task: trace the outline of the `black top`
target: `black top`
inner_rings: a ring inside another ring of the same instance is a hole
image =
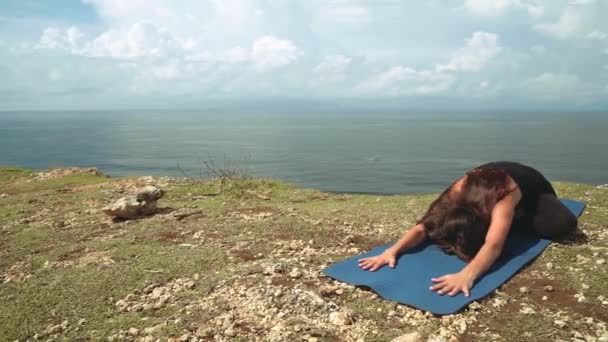
[[[506,172],[517,184],[522,194],[522,197],[516,208],[516,212],[520,211],[519,215],[526,214],[532,216],[536,213],[539,195],[549,193],[557,195],[551,184],[539,171],[529,166],[520,163],[507,161],[499,161],[481,165],[477,168],[491,167],[500,169]]]

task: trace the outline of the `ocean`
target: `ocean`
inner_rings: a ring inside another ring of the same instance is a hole
[[[40,169],[73,166],[95,166],[111,176],[139,175],[206,176],[205,160],[221,168],[227,163],[254,176],[276,178],[304,187],[327,191],[386,194],[438,193],[467,170],[488,161],[507,160],[517,161],[535,167],[553,181],[566,181],[599,184],[608,183],[608,115],[604,113],[331,113],[292,114],[286,113],[245,114],[211,113],[191,111],[78,111],[0,112],[0,164]]]

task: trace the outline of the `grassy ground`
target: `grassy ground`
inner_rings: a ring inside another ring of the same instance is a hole
[[[607,341],[608,301],[608,188],[581,184],[553,183],[561,197],[585,201],[588,205],[579,222],[580,231],[567,242],[551,245],[540,257],[492,295],[455,316],[436,317],[412,308],[386,301],[369,291],[335,282],[318,272],[330,263],[397,239],[424,211],[436,195],[375,196],[330,194],[269,179],[231,179],[220,185],[217,180],[195,182],[182,179],[156,178],[110,178],[84,173],[46,179],[29,170],[4,167],[0,169],[0,341],[53,340],[91,340],[186,341],[229,340],[388,341],[406,333],[419,332],[423,339],[471,341],[485,340],[520,341]],[[108,203],[143,185],[154,184],[168,192],[159,202],[160,212],[152,217],[115,223],[99,210]]]

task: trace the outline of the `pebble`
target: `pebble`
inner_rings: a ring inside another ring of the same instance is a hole
[[[554,320],[554,324],[560,328],[564,328],[566,326],[566,322],[565,322],[561,320]]]
[[[545,287],[544,285],[544,290],[548,292],[553,292],[554,290],[554,288],[550,285],[546,285]]]
[[[331,312],[329,316],[329,321],[334,324],[342,326],[351,324],[352,322],[351,318],[349,313],[342,311],[337,311],[335,312]]]
[[[494,300],[493,307],[501,307],[507,303],[505,300],[499,298],[495,298]]]
[[[606,262],[605,259],[598,259],[597,261],[596,259],[596,264],[600,265],[605,263]]]
[[[422,338],[419,332],[410,332],[412,333],[405,334],[397,337],[392,340],[391,342],[421,342]]]
[[[3,194],[0,194],[0,198],[5,198],[9,197],[9,195],[5,193],[1,193]]]
[[[533,308],[529,307],[525,307],[520,310],[520,314],[521,313],[525,315],[529,315],[536,314],[536,312]]]
[[[548,269],[552,269],[553,267],[553,263],[549,262],[546,264],[546,268]]]
[[[586,302],[587,300],[583,293],[578,293],[573,296],[578,299],[576,300],[580,303]]]
[[[302,276],[302,272],[297,268],[293,268],[289,275],[292,278],[298,278]]]
[[[522,287],[518,290],[522,293],[529,293],[530,291],[528,287]]]
[[[543,296],[541,299],[544,301],[548,300],[548,297],[547,296]]]

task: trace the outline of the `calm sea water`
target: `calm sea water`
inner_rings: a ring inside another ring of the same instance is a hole
[[[182,175],[177,164],[194,176],[198,176],[204,160],[214,159],[217,166],[229,160],[254,175],[281,179],[301,186],[341,192],[397,193],[438,193],[468,169],[488,161],[501,160],[515,160],[536,167],[550,179],[599,184],[608,183],[608,115],[599,113],[535,114],[484,113],[470,114],[219,114],[160,111],[138,111],[134,112],[0,112],[0,163],[39,169],[60,166],[95,166],[111,176],[132,175]]]

